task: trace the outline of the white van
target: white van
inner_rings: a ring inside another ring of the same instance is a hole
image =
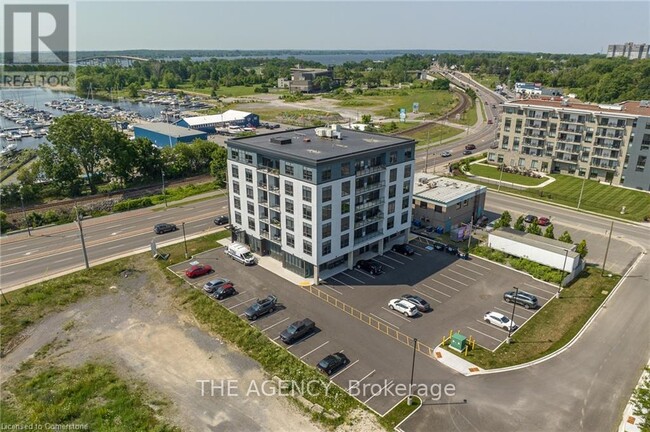
[[[234,242],[229,245],[225,248],[224,252],[228,255],[233,259],[240,262],[245,265],[251,265],[255,264],[255,259],[253,255],[250,251],[249,247],[240,243]]]

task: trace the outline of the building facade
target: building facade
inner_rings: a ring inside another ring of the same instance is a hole
[[[154,144],[159,147],[172,146],[180,142],[189,143],[197,139],[207,140],[208,134],[204,132],[181,127],[166,123],[143,123],[134,125],[134,136],[137,138],[144,138],[148,139]]]
[[[259,116],[256,114],[235,110],[228,110],[221,114],[202,116],[186,117],[179,120],[176,124],[181,127],[185,127],[210,133],[215,133],[216,129],[226,126],[255,127],[259,127]]]
[[[566,99],[552,100],[522,100],[506,102],[502,106],[501,119],[497,139],[498,148],[488,151],[488,162],[548,173],[568,174],[644,190],[650,190],[650,169],[647,165],[647,158],[650,153],[650,101],[631,101],[616,105],[598,105],[573,102]]]
[[[613,44],[608,46],[607,54],[607,58],[621,57],[625,57],[631,60],[643,59],[650,58],[650,45],[644,43],[640,44],[635,44],[631,42],[623,44]]]
[[[411,206],[415,149],[414,140],[335,128],[302,129],[227,140],[228,156],[230,215],[235,239],[249,245],[254,252],[276,258],[288,269],[305,277],[313,277],[318,283],[319,271],[352,268],[361,254],[380,254],[393,242],[406,241],[411,222]]]
[[[314,80],[319,77],[326,77],[334,81],[333,72],[333,68],[323,69],[319,69],[311,68],[307,69],[301,68],[291,68],[291,76],[289,79],[283,78],[278,78],[278,88],[287,88],[292,92],[310,92],[316,89],[314,85]]]

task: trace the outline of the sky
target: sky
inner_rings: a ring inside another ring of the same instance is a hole
[[[605,53],[608,44],[631,42],[650,43],[650,2],[614,1],[503,1],[368,1],[362,0],[343,2],[300,0],[287,2],[275,1],[131,1],[127,2],[79,0],[76,5],[76,50],[179,49],[252,50],[355,50],[410,49],[511,51],[584,54]]]

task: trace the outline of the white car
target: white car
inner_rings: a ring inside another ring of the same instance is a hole
[[[489,323],[499,327],[505,330],[515,330],[517,327],[517,325],[507,317],[500,313],[489,311],[491,312],[486,312],[484,316],[484,320]]]
[[[410,302],[404,299],[393,299],[389,301],[388,305],[390,309],[404,314],[405,316],[412,317],[417,315],[418,311],[416,306]]]
[[[485,229],[487,232],[491,232],[495,230],[496,225],[498,221],[498,219],[493,221],[492,221],[487,224],[485,228]]]

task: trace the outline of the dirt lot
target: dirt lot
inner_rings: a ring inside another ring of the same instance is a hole
[[[220,430],[276,430],[317,431],[321,429],[311,423],[308,417],[281,396],[245,395],[252,380],[259,383],[267,378],[258,364],[200,329],[177,307],[170,288],[166,288],[162,276],[153,282],[145,273],[132,273],[111,290],[110,294],[78,303],[62,312],[50,315],[30,329],[28,338],[1,361],[2,381],[9,378],[21,362],[31,357],[43,345],[56,341],[45,360],[67,366],[78,366],[89,360],[111,363],[122,376],[146,382],[151,390],[171,402],[170,409],[162,415],[170,422],[187,431]],[[236,378],[239,396],[210,395],[209,384],[203,397],[198,380],[213,380],[217,381]]]

